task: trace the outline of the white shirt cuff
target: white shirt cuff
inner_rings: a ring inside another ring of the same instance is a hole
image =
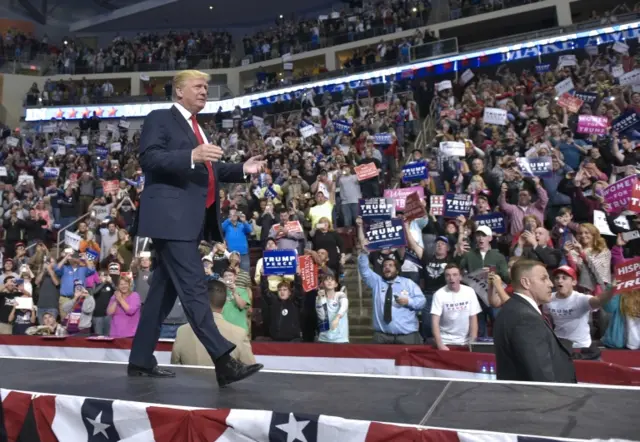
[[[191,169],[194,169],[195,167],[193,159],[193,151],[192,149],[191,156]]]

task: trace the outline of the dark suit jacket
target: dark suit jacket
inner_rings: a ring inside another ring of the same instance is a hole
[[[534,248],[527,247],[524,251],[522,257],[525,258],[540,261],[545,265],[550,274],[554,270],[559,267],[563,257],[562,251],[558,249],[550,247],[544,247],[538,246]]]
[[[169,109],[157,110],[150,112],[145,119],[140,141],[139,160],[142,169],[145,174],[145,186],[140,198],[139,218],[137,225],[137,235],[157,239],[188,241],[198,240],[202,238],[205,215],[205,206],[208,187],[208,174],[206,166],[200,163],[191,168],[191,151],[199,144],[191,126],[174,106]],[[214,166],[217,193],[220,182],[245,182],[242,164],[227,164],[216,162]],[[208,226],[211,236],[210,240],[221,241],[220,208],[218,194],[214,205],[209,210],[214,210],[216,221],[214,226]]]
[[[519,296],[514,294],[511,299],[504,304],[497,316],[493,330],[497,369],[497,378],[501,380],[547,382],[576,383],[575,369],[569,352],[562,344],[540,313],[535,310],[533,306]]]

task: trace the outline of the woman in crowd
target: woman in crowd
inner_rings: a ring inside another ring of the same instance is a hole
[[[248,272],[240,268],[240,264],[241,260],[239,252],[231,252],[228,257],[229,263],[228,267],[234,270],[236,274],[236,283],[239,287],[243,287],[250,290],[251,284],[251,278]]]
[[[564,249],[567,260],[570,266],[578,271],[578,289],[583,293],[593,294],[598,295],[602,292],[604,284],[611,283],[611,253],[599,231],[593,224],[587,223],[581,224],[577,234],[577,241],[566,243]]]
[[[341,265],[344,258],[343,248],[344,249],[343,241],[339,234],[332,229],[330,220],[323,216],[315,227],[316,228],[311,231],[313,250],[318,251],[322,249],[326,250],[329,258],[328,263],[328,267],[337,275],[341,275]]]
[[[133,256],[133,244],[131,240],[128,232],[124,229],[118,229],[118,239],[114,245],[117,249],[118,255],[122,257],[123,261],[123,266],[122,270],[127,272],[130,267]]]
[[[332,275],[325,275],[322,281],[320,282],[321,286],[316,299],[316,309],[318,321],[318,341],[330,343],[349,343],[348,305],[348,300],[345,289],[339,290],[337,279]]]
[[[107,313],[111,318],[110,331],[109,336],[114,338],[133,337],[137,328],[140,317],[141,300],[138,293],[132,291],[133,283],[132,278],[121,276],[118,285],[118,289],[111,298],[107,309]]]
[[[62,309],[65,314],[64,325],[70,335],[90,335],[91,331],[93,312],[95,308],[95,299],[90,295],[86,289],[77,279],[74,283],[74,297],[63,304]]]

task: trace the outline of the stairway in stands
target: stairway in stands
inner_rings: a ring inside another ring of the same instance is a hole
[[[348,312],[349,323],[350,343],[371,343],[373,334],[372,321],[372,302],[371,291],[362,280],[359,281],[359,275],[356,263],[357,255],[353,254],[353,262],[345,264],[345,274],[343,284],[346,288],[349,301],[349,314]],[[359,284],[361,284],[362,294],[362,299],[359,295]]]

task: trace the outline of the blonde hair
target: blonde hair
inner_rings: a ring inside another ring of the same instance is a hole
[[[176,93],[176,89],[184,87],[186,82],[190,80],[198,80],[203,79],[208,83],[210,80],[210,75],[204,72],[196,70],[184,70],[179,72],[174,76],[172,81],[173,87],[173,94],[175,99],[177,97]]]
[[[598,228],[596,228],[593,224],[589,223],[582,223],[579,227],[588,231],[592,236],[593,240],[592,244],[592,249],[595,254],[599,254],[604,250],[608,250],[606,242],[602,237]]]

